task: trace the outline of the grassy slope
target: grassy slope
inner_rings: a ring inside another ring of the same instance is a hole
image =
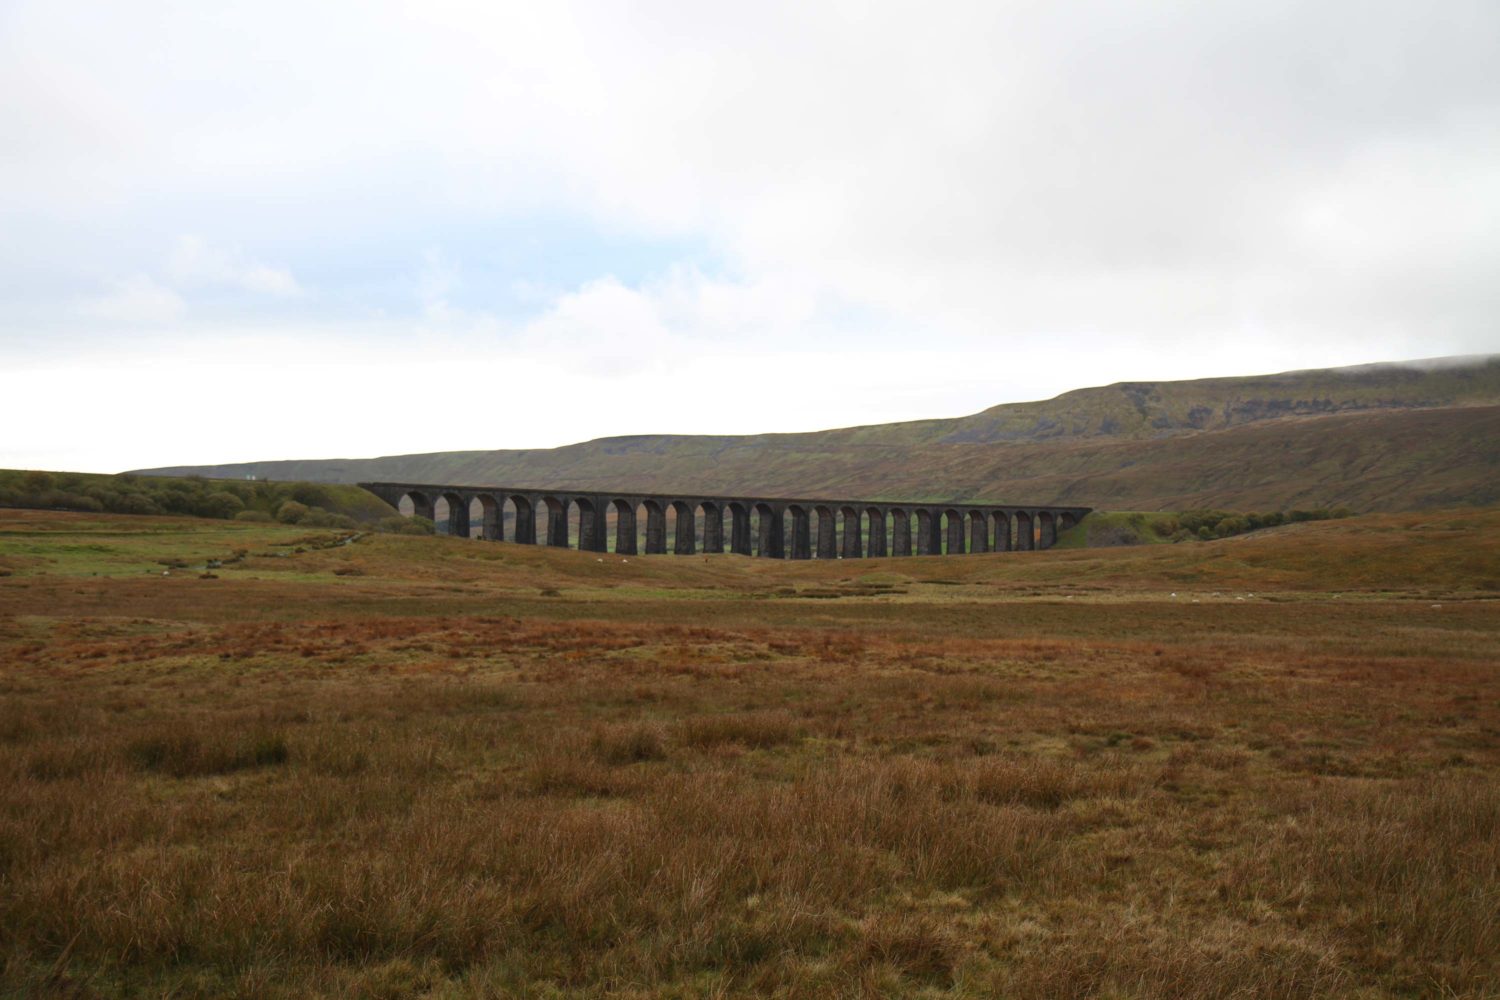
[[[1205,505],[1244,509],[1347,505],[1365,511],[1493,503],[1500,494],[1500,359],[1426,372],[1382,366],[1248,378],[1117,385],[1068,393],[1046,402],[1003,405],[970,417],[787,435],[725,437],[660,435],[603,439],[551,450],[438,453],[364,460],[292,461],[168,470],[323,481],[394,480],[695,491],[754,491],[772,495],[840,495],[872,498],[1074,503],[1113,509],[1176,509]]]
[[[1066,393],[1048,401],[997,406],[962,420],[943,440],[984,442],[1085,436],[1156,438],[1163,433],[1225,429],[1267,419],[1386,409],[1426,408],[1500,402],[1500,358],[1453,359],[1452,364],[1431,368],[1374,365],[1281,373],[1271,375],[1168,382],[1124,383]]]
[[[445,538],[368,537],[353,545],[321,547],[334,533],[200,520],[0,511],[0,996],[475,997],[1004,996],[1008,997],[1491,996],[1500,990],[1500,600],[1500,511],[1479,509],[1307,523],[1203,545],[801,564],[730,557],[629,559]],[[162,574],[162,560],[200,564],[243,548],[247,556],[203,580],[196,569]]]

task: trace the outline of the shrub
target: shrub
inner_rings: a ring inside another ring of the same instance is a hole
[[[624,765],[633,763],[664,760],[666,756],[665,741],[660,727],[647,724],[629,724],[617,726],[602,727],[595,730],[590,741],[591,750],[601,762],[612,765]]]
[[[344,528],[351,529],[356,526],[354,520],[346,515],[332,513],[320,507],[311,507],[307,511],[297,523],[303,526],[329,528]]]
[[[248,509],[239,511],[235,514],[233,519],[237,521],[263,523],[271,522],[273,519],[269,514],[263,511],[254,509]]]
[[[138,769],[181,778],[228,773],[240,770],[284,764],[290,755],[285,737],[273,734],[260,734],[226,738],[221,735],[209,740],[192,733],[177,733],[170,735],[148,737],[134,741],[127,748],[127,757]]]
[[[158,515],[163,513],[162,508],[147,496],[134,493],[117,494],[108,509],[118,513],[146,515]]]
[[[1219,537],[1227,537],[1245,532],[1250,530],[1250,524],[1246,518],[1238,516],[1230,516],[1220,521],[1215,528],[1215,534]]]
[[[226,519],[234,516],[245,508],[241,499],[232,493],[220,490],[207,495],[199,506],[200,512],[206,516]]]
[[[299,524],[309,512],[309,507],[295,500],[289,500],[282,503],[276,510],[276,519],[282,523],[291,524]]]

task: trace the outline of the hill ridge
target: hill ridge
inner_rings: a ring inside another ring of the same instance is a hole
[[[634,434],[599,438],[557,448],[420,453],[361,459],[288,460],[139,470],[145,474],[294,479],[330,482],[411,481],[498,484],[524,482],[550,487],[778,493],[788,495],[859,495],[939,500],[998,500],[1022,494],[1041,502],[1128,509],[1178,508],[1196,505],[1281,508],[1298,504],[1385,510],[1500,501],[1500,362],[1496,354],[1246,376],[1158,382],[1129,381],[1066,392],[1048,400],[1001,404],[966,416],[788,433],[737,435]]]

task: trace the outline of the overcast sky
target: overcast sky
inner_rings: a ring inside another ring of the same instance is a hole
[[[146,465],[545,446],[615,434],[788,431],[956,414],[1118,380],[1188,378],[1500,350],[1500,3],[1475,2],[867,3],[212,2],[0,2],[0,466],[112,471]]]

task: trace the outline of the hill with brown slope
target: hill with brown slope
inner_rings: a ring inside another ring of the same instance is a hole
[[[1392,510],[1500,502],[1500,358],[1488,357],[1180,382],[1126,383],[1069,392],[1051,400],[998,406],[968,417],[792,434],[737,436],[650,435],[609,438],[553,449],[447,452],[371,459],[286,461],[149,470],[156,473],[333,481],[403,480],[527,485],[943,500],[985,499],[1078,504],[1117,509],[1172,509],[1207,505],[1247,509],[1345,505],[1360,510]]]

